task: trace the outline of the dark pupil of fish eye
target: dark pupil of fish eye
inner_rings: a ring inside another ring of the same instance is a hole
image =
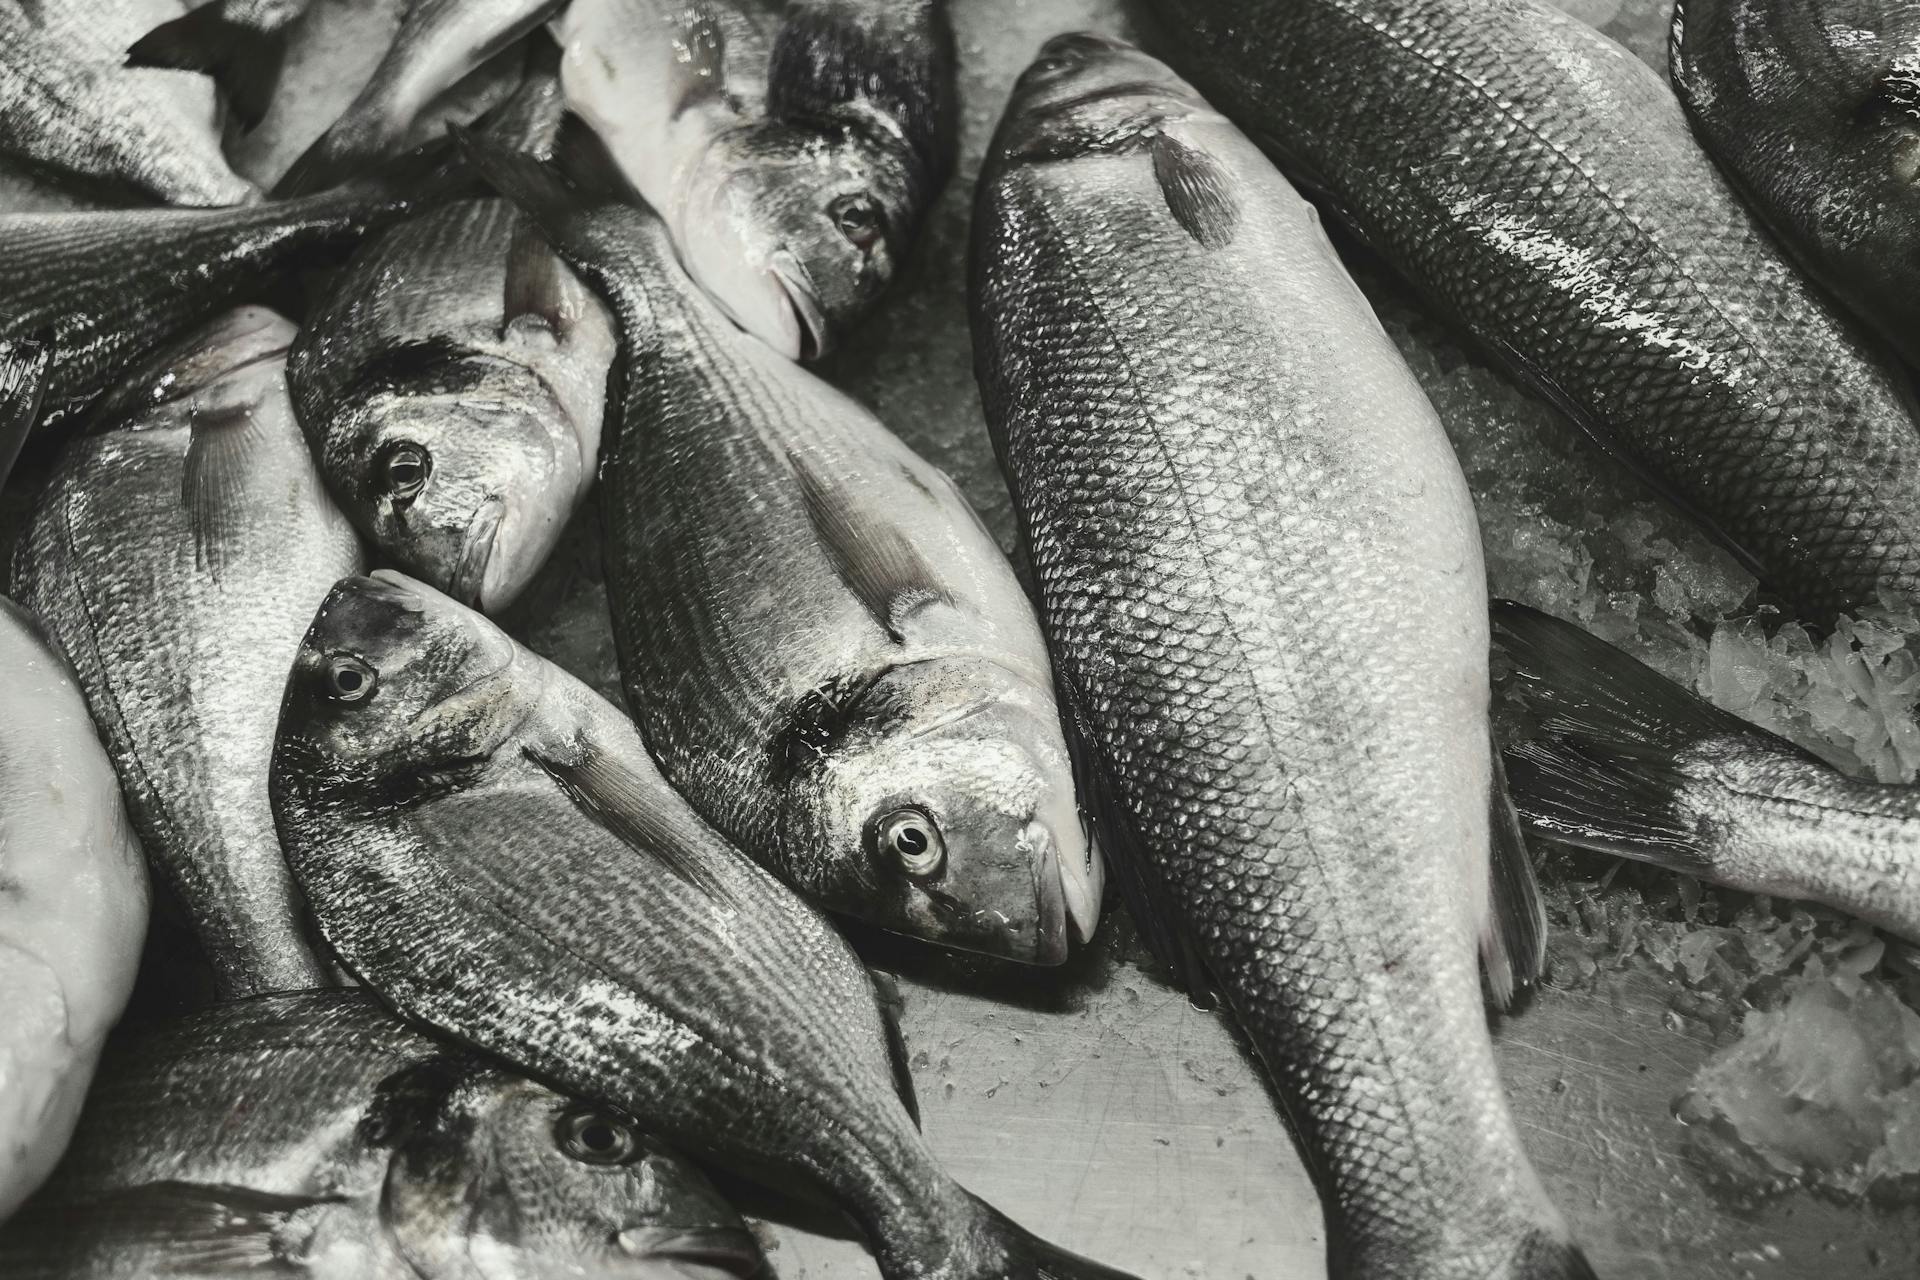
[[[344,693],[353,693],[359,691],[363,684],[364,678],[360,672],[350,667],[339,667],[334,671],[334,681],[337,688]]]
[[[618,1137],[613,1128],[604,1122],[594,1121],[586,1124],[579,1130],[578,1139],[582,1146],[596,1154],[606,1154],[614,1150],[618,1145]]]
[[[397,456],[389,463],[388,474],[390,482],[397,488],[409,488],[418,484],[422,478],[422,467],[417,457],[411,454],[402,454]]]
[[[894,843],[896,850],[903,855],[916,857],[925,853],[930,843],[926,831],[921,827],[911,825],[903,827],[895,832]]]

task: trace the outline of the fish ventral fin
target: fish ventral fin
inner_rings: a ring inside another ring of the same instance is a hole
[[[1239,209],[1226,170],[1211,156],[1163,132],[1156,132],[1150,144],[1153,172],[1169,209],[1182,227],[1203,247],[1213,251],[1231,244],[1239,221]]]
[[[255,451],[269,442],[260,415],[252,404],[241,404],[189,408],[190,440],[183,463],[181,499],[189,520],[196,568],[219,581],[229,558],[244,546],[248,533],[249,472]]]
[[[1626,654],[1566,622],[1510,601],[1496,601],[1492,609],[1494,641],[1514,666],[1509,684],[1539,726],[1535,737],[1507,746],[1505,760],[1512,800],[1527,828],[1553,839],[1694,874],[1710,872],[1713,855],[1680,800],[1696,784],[1679,757],[1699,743],[1732,737],[1747,738],[1759,747],[1811,759],[1795,746],[1705,702]]]
[[[1545,965],[1547,921],[1534,867],[1511,799],[1498,743],[1491,743],[1492,776],[1489,793],[1491,891],[1489,916],[1481,938],[1481,954],[1491,1000],[1500,1011],[1506,1011],[1538,981]]]
[[[897,525],[860,509],[848,487],[830,485],[799,455],[788,451],[786,458],[796,479],[800,500],[817,540],[836,573],[894,644],[905,643],[898,622],[910,610],[931,602],[952,603],[952,598],[929,563]]]
[[[133,1240],[164,1254],[163,1274],[204,1275],[293,1270],[286,1237],[293,1218],[304,1211],[342,1202],[341,1198],[286,1196],[235,1186],[163,1181],[117,1191],[73,1209],[73,1229],[84,1230],[109,1222],[112,1238]]]
[[[732,906],[732,897],[694,851],[695,844],[712,847],[717,840],[689,814],[668,813],[627,766],[590,742],[582,741],[566,760],[530,747],[526,753],[553,778],[586,816],[636,851],[657,862],[670,873],[719,905]]]
[[[38,418],[52,360],[51,340],[23,339],[0,340],[0,485],[7,479]]]
[[[182,16],[156,26],[127,50],[125,66],[197,71],[210,75],[221,86],[234,113],[246,131],[252,131],[267,114],[280,78],[286,51],[285,31],[267,32],[224,18],[219,0],[209,0]]]

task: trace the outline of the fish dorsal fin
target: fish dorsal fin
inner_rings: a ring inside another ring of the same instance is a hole
[[[507,259],[502,314],[502,339],[560,342],[579,320],[579,307],[567,269],[531,216],[517,210]]]
[[[847,487],[828,484],[800,455],[789,452],[786,456],[795,477],[801,502],[818,543],[837,575],[894,643],[905,643],[898,624],[905,615],[921,605],[938,601],[952,603],[951,596],[930,564],[899,527],[860,508]]]
[[[294,1274],[303,1270],[290,1255],[296,1215],[343,1201],[339,1198],[302,1197],[263,1192],[237,1186],[164,1181],[118,1191],[74,1209],[75,1228],[84,1223],[109,1223],[113,1239],[137,1242],[164,1255],[163,1274],[204,1275],[249,1273]]]
[[[905,1003],[896,978],[884,971],[869,969],[869,975],[875,987],[877,1002],[886,1036],[896,1092],[916,1127],[921,1126],[921,1115],[910,1067],[909,1052],[900,1022]]]
[[[1537,983],[1544,969],[1547,922],[1533,864],[1510,796],[1499,746],[1490,742],[1492,767],[1489,796],[1491,886],[1488,917],[1482,928],[1480,949],[1490,995],[1495,1006],[1504,1012]]]
[[[702,860],[702,853],[717,847],[718,839],[689,811],[685,811],[663,781],[643,773],[585,737],[560,753],[528,748],[528,755],[555,780],[585,815],[633,849],[660,863],[667,871],[717,903],[730,905],[732,897]]]
[[[1239,219],[1239,210],[1226,170],[1211,156],[1162,131],[1155,133],[1150,145],[1154,175],[1171,213],[1199,245],[1210,250],[1223,248],[1232,242]]]
[[[30,339],[0,340],[0,484],[4,483],[38,418],[52,358],[52,343]]]
[[[196,568],[219,580],[227,560],[248,535],[246,512],[251,484],[249,472],[257,451],[270,443],[259,407],[245,402],[206,407],[194,406],[189,410],[190,438],[183,465],[181,499],[186,512],[193,541]]]

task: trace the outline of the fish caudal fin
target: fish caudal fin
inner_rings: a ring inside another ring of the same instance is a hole
[[[1546,944],[1546,916],[1530,854],[1509,791],[1505,772],[1497,744],[1492,752],[1493,774],[1490,790],[1491,874],[1490,911],[1481,941],[1481,953],[1492,1002],[1501,1010],[1509,1009],[1538,979],[1544,968]]]
[[[1682,758],[1701,742],[1732,737],[1760,738],[1798,755],[1798,749],[1703,701],[1624,653],[1572,625],[1504,600],[1493,609],[1494,642],[1513,664],[1512,684],[1539,725],[1537,736],[1508,746],[1504,757],[1513,801],[1527,828],[1556,840],[1700,875],[1710,870],[1711,854],[1703,845],[1700,830],[1679,804],[1683,791],[1694,784]]]
[[[1091,1260],[1049,1243],[1030,1232],[984,1201],[979,1202],[1004,1250],[1007,1261],[1003,1273],[1009,1280],[1138,1280],[1132,1274]]]
[[[219,3],[206,3],[181,17],[159,25],[127,50],[126,66],[186,70],[209,74],[220,84],[236,117],[248,131],[257,126],[269,109],[280,78],[286,47],[284,32],[265,32],[224,18]]]

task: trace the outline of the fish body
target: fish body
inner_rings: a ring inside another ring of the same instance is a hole
[[[574,678],[526,651],[482,616],[402,576],[343,580],[322,607],[289,679],[274,767],[275,807],[289,857],[328,938],[353,970],[406,1014],[570,1091],[645,1118],[655,1132],[763,1178],[795,1178],[828,1191],[867,1232],[888,1278],[1000,1280],[1117,1276],[1044,1245],[965,1192],[937,1165],[896,1089],[880,1007],[865,969],[825,920],[707,827],[659,775],[631,722]]]
[[[280,689],[314,607],[336,579],[360,567],[358,540],[328,496],[293,415],[283,369],[294,326],[271,312],[242,308],[187,339],[110,401],[98,428],[70,444],[18,555],[17,588],[71,658],[121,777],[146,851],[189,913],[229,995],[324,985],[328,975],[305,941],[298,902],[274,830],[266,783]]]
[[[71,670],[25,610],[0,599],[0,654],[8,673],[0,724],[0,954],[0,1151],[0,1222],[8,1218],[59,1159],[75,1123],[105,1037],[130,996],[146,929],[149,897],[146,867],[122,803],[120,789]]]
[[[1675,7],[1671,44],[1672,83],[1702,142],[1757,211],[1810,271],[1886,337],[1909,363],[1920,361],[1920,273],[1911,263],[1920,240],[1920,198],[1913,186],[1920,169],[1920,4],[1902,0],[1689,0]]]
[[[184,15],[155,26],[127,49],[127,65],[199,71],[210,74],[223,84],[237,112],[249,127],[259,122],[269,107],[285,57],[287,31],[308,9],[313,0],[204,0]]]
[[[75,416],[163,341],[250,291],[262,290],[287,271],[312,267],[329,253],[351,244],[369,229],[411,212],[437,196],[442,180],[436,175],[402,190],[376,178],[300,200],[216,210],[142,210],[0,215],[0,295],[8,300],[0,315],[0,343],[28,339],[46,342],[54,352],[43,396],[42,426]]]
[[[1810,617],[1920,586],[1920,443],[1904,390],[1846,317],[1809,283],[1714,169],[1661,77],[1614,42],[1541,0],[1204,0],[1168,7],[1179,67],[1377,252],[1489,351],[1736,549],[1760,576]]]
[[[256,187],[232,171],[221,152],[219,133],[210,109],[196,114],[154,73],[126,70],[103,51],[92,49],[75,33],[35,21],[33,5],[0,4],[0,152],[57,172],[181,205],[212,206],[240,204],[260,197]]]
[[[405,1026],[365,992],[307,992],[224,1003],[110,1051],[62,1169],[13,1225],[0,1231],[0,1267],[17,1280],[134,1280],[154,1275],[239,1276],[269,1271],[326,1280],[409,1280],[480,1275],[717,1280],[761,1274],[759,1252],[741,1220],[693,1167],[627,1119],[564,1097],[470,1053]]]
[[[1523,848],[1510,841],[1495,864],[1483,565],[1471,499],[1438,419],[1303,201],[1250,142],[1161,64],[1102,36],[1054,39],[1017,87],[978,188],[971,297],[980,388],[1037,579],[1041,616],[1095,798],[1096,830],[1146,937],[1189,974],[1197,958],[1271,1071],[1303,1141],[1327,1219],[1330,1274],[1343,1280],[1591,1276],[1525,1155],[1496,1073],[1475,958],[1479,946],[1496,994],[1509,994],[1539,966],[1542,922]]]
[[[552,24],[563,49],[562,77],[569,106],[592,127],[635,192],[663,217],[690,273],[735,321],[791,358],[811,358],[826,351],[876,300],[898,269],[953,164],[956,124],[952,40],[943,0],[596,0],[574,0]]]
[[[1535,724],[1535,733],[1507,745],[1508,774],[1516,807],[1529,828],[1554,840],[1654,863],[1746,892],[1822,903],[1920,943],[1920,797],[1912,787],[1851,778],[1792,743],[1713,706],[1576,626],[1506,601],[1495,607],[1495,639],[1513,670],[1509,684]]]
[[[505,200],[458,201],[386,230],[358,250],[295,344],[288,372],[300,419],[333,493],[370,543],[403,569],[490,613],[512,601],[545,560],[595,477],[615,335],[610,315]]]
[[[1040,964],[1064,960],[1071,935],[1092,935],[1103,884],[1097,855],[1083,836],[1044,643],[1030,604],[1000,549],[948,477],[916,456],[856,402],[735,327],[680,266],[660,219],[619,202],[576,209],[545,172],[519,165],[533,185],[516,187],[561,252],[619,315],[623,392],[601,500],[609,552],[609,595],[627,700],[662,771],[712,824],[819,905],[916,937]]]

